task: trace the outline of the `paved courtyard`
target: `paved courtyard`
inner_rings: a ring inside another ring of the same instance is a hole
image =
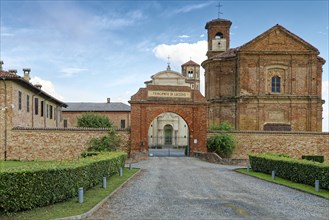
[[[141,162],[133,166],[142,168],[142,172],[110,198],[90,219],[234,219],[238,218],[255,219],[328,219],[329,213],[329,201],[324,199],[282,186],[266,182],[244,175],[232,171],[233,167],[225,166],[204,162],[194,158],[172,158],[160,157],[158,158],[151,158],[147,161]]]

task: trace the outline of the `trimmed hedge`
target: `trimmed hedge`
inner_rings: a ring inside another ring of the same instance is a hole
[[[316,179],[320,181],[320,188],[329,190],[329,164],[325,164],[304,160],[300,160],[281,156],[270,154],[250,154],[249,158],[252,170],[259,172],[270,174],[274,169],[277,176],[295,182],[309,185],[314,186]]]
[[[324,156],[314,155],[302,155],[302,159],[303,159],[316,162],[323,163],[324,161]]]
[[[78,188],[82,187],[86,190],[102,182],[102,177],[106,176],[110,176],[118,172],[119,168],[124,166],[127,155],[126,153],[115,153],[101,153],[96,156],[88,157],[73,161],[56,161],[44,164],[38,164],[31,166],[26,166],[4,170],[0,172],[0,212],[15,212],[23,210],[27,210],[48,205],[66,200],[75,196],[77,196]]]

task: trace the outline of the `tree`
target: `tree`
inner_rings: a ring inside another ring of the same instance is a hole
[[[230,157],[232,154],[235,148],[236,144],[236,142],[233,135],[226,133],[221,133],[223,134],[218,134],[212,137],[211,137],[207,140],[207,144],[208,150],[212,152],[216,152],[219,156],[224,157]],[[232,126],[228,123],[224,122],[219,125],[214,124],[210,127],[212,128],[217,128],[212,130],[228,131],[232,130]]]
[[[107,135],[100,138],[92,138],[89,142],[89,147],[86,151],[116,151],[119,146],[120,146],[121,138],[118,136],[116,131],[112,123],[109,119],[109,118],[105,116],[88,113],[87,113],[77,118],[78,120],[78,127],[99,128],[109,128],[108,135]]]
[[[113,126],[113,125],[109,119],[108,117],[102,115],[98,115],[90,113],[86,113],[82,115],[77,117],[77,127],[96,128],[112,128]]]

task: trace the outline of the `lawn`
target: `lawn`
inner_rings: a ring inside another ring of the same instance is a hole
[[[329,199],[329,191],[327,190],[321,189],[317,192],[315,191],[315,187],[299,183],[296,183],[279,177],[275,177],[274,181],[271,176],[272,175],[259,172],[257,172],[250,170],[250,172],[248,173],[246,168],[239,168],[241,169],[236,169],[236,171],[244,174],[258,178],[264,180],[289,187],[295,189],[312,194],[328,199]]]
[[[140,170],[138,169],[131,169],[123,168],[123,176],[121,177],[117,174],[108,178],[106,190],[99,185],[85,192],[84,193],[84,203],[79,204],[77,198],[73,198],[65,202],[59,203],[45,207],[33,209],[33,210],[21,212],[7,216],[1,216],[0,214],[0,219],[9,220],[15,219],[37,220],[48,219],[52,219],[83,214],[91,209],[101,201],[107,196],[113,192],[123,184],[130,178]],[[12,166],[16,166],[18,164],[13,163]]]

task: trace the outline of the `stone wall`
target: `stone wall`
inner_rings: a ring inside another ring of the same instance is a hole
[[[98,138],[106,135],[108,130],[102,129],[42,129],[20,128],[15,128],[10,131],[8,143],[8,160],[60,160],[77,158],[88,146],[88,141],[92,138]],[[130,131],[118,131],[119,136],[121,137],[123,141],[120,149],[127,152],[129,151],[130,137]]]
[[[288,154],[290,157],[300,158],[304,155],[322,155],[325,157],[325,161],[329,162],[329,133],[303,132],[249,132],[245,132],[239,131],[241,132],[228,132],[234,135],[237,142],[237,146],[232,156],[232,159],[248,159],[248,153],[263,153],[268,152]],[[216,132],[209,132],[208,137],[218,134]]]

